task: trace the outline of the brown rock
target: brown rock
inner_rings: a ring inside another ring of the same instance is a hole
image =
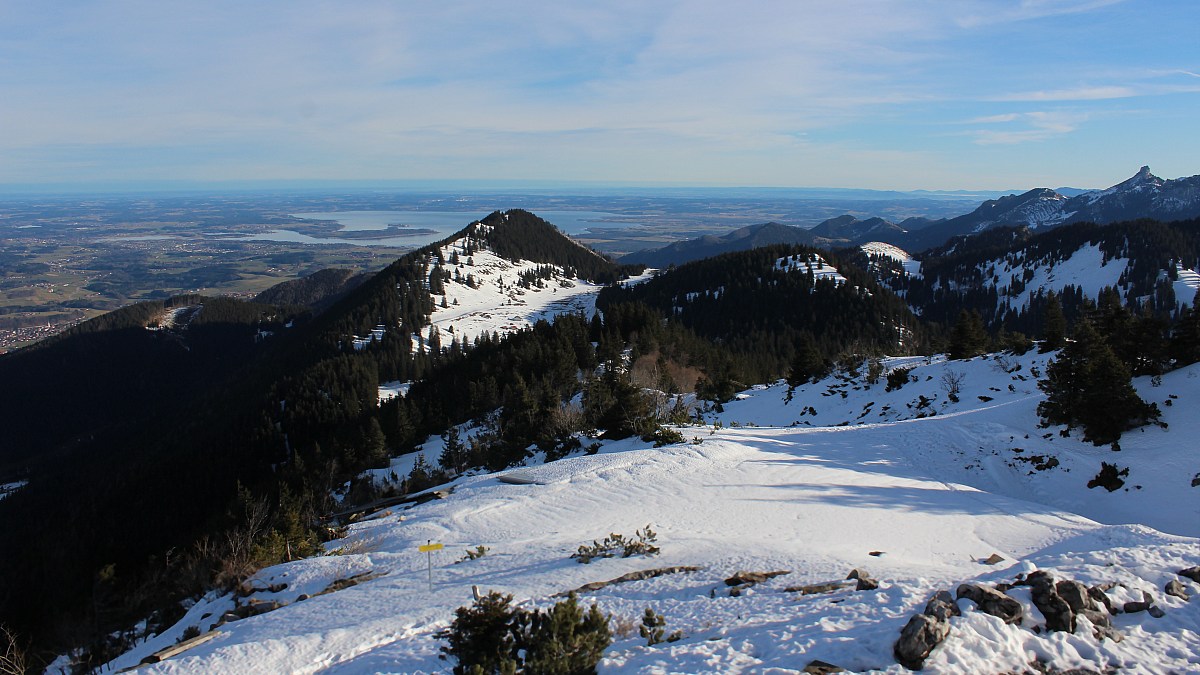
[[[761,583],[777,576],[785,575],[790,573],[790,571],[756,572],[739,571],[732,576],[726,579],[725,583],[730,586],[751,585]]]
[[[1181,582],[1177,580],[1171,580],[1164,586],[1164,591],[1167,595],[1171,595],[1187,601],[1191,598],[1185,585]]]

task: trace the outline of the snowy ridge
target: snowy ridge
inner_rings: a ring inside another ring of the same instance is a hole
[[[921,263],[913,258],[904,250],[894,245],[882,242],[868,242],[859,247],[869,256],[884,256],[902,264],[905,274],[912,277],[921,277]]]
[[[1112,617],[1125,640],[1097,642],[1085,624],[1075,634],[1034,632],[1044,620],[1021,588],[1009,593],[1026,607],[1025,622],[1009,626],[962,599],[948,639],[925,663],[933,673],[1024,671],[1033,655],[1056,668],[1120,668],[1123,673],[1196,672],[1200,667],[1200,603],[1161,594],[1178,569],[1200,563],[1200,491],[1188,483],[1200,470],[1190,444],[1200,431],[1194,408],[1200,397],[1200,364],[1136,384],[1145,399],[1159,403],[1170,430],[1154,427],[1126,434],[1119,454],[1037,426],[1037,376],[1052,355],[1027,354],[950,362],[912,358],[884,361],[881,371],[910,368],[906,384],[891,392],[861,373],[843,372],[797,390],[789,403],[784,384],[753,388],[699,425],[679,429],[691,442],[655,449],[639,439],[605,443],[598,453],[519,469],[534,484],[512,485],[486,474],[459,478],[448,496],[410,509],[389,509],[353,526],[340,555],[301,560],[259,571],[251,598],[283,602],[276,611],[219,626],[214,639],[140,672],[448,673],[453,663],[439,660],[436,634],[471,597],[471,585],[511,593],[524,605],[549,606],[557,593],[638,570],[678,565],[699,566],[701,570],[616,585],[581,596],[628,627],[650,606],[685,638],[649,648],[634,630],[618,632],[599,667],[600,673],[797,673],[814,658],[852,670],[903,672],[890,653],[902,625],[936,591],[966,581],[999,582],[1039,568],[1090,584],[1115,583],[1106,594],[1118,605],[1152,592],[1165,616],[1155,620],[1143,612]],[[630,534],[649,523],[658,533],[659,557],[605,559],[582,566],[568,557],[577,547],[610,532]],[[214,594],[199,601],[175,627],[110,664],[123,668],[175,640],[190,625],[206,630],[235,600]],[[801,595],[783,590],[790,586],[843,579],[852,567],[864,567],[881,582],[878,590]],[[1084,487],[1105,460],[1130,469],[1125,488],[1111,493]],[[732,597],[723,580],[738,570],[789,572]],[[418,546],[431,539],[447,545],[435,558],[432,588]],[[483,545],[491,550],[479,559],[452,564],[465,549]],[[355,586],[320,595],[334,580],[358,578]],[[1006,559],[992,568],[978,562],[994,552]],[[957,402],[948,396],[947,376],[958,381]],[[1200,585],[1181,579],[1195,596]]]

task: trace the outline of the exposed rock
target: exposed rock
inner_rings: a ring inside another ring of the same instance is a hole
[[[1091,599],[1103,605],[1110,615],[1116,615],[1118,611],[1109,597],[1101,586],[1094,586],[1088,589],[1088,594]]]
[[[996,553],[993,553],[987,558],[981,561],[983,564],[990,565],[994,565],[1005,560],[1005,558]]]
[[[952,616],[960,616],[961,612],[954,597],[947,591],[939,589],[927,603],[923,613],[942,621],[946,621]]]
[[[1123,604],[1122,609],[1123,613],[1135,613],[1145,611],[1151,606],[1147,603],[1138,601],[1131,601]]]
[[[912,670],[920,670],[929,654],[946,638],[950,630],[949,624],[926,614],[919,614],[913,616],[904,627],[893,649],[894,656],[901,665]]]
[[[671,574],[700,571],[702,567],[690,566],[671,566],[673,567],[658,568],[631,572],[611,580],[606,581],[592,582],[570,591],[559,593],[552,597],[566,597],[570,595],[598,590],[614,584],[643,580]]]
[[[862,577],[857,580],[856,589],[858,591],[865,591],[878,589],[880,583],[876,580],[868,577]]]
[[[1056,590],[1059,596],[1063,598],[1070,607],[1072,611],[1077,613],[1085,609],[1098,609],[1095,601],[1090,598],[1088,588],[1083,584],[1077,581],[1069,580],[1063,580],[1056,583]]]
[[[805,595],[828,593],[843,589],[846,585],[844,581],[829,582],[784,588],[784,592],[798,592]]]
[[[1154,618],[1163,618],[1166,612],[1156,605],[1152,605],[1147,608],[1147,613]]]
[[[790,573],[790,571],[754,572],[740,571],[725,580],[725,582],[728,586],[737,586],[759,584],[777,576],[785,575]]]
[[[1177,574],[1200,584],[1200,566],[1194,566],[1192,567],[1177,571]]]
[[[1054,579],[1047,573],[1038,571],[1029,575],[1028,579],[1033,603],[1045,617],[1047,629],[1053,631],[1062,631],[1073,633],[1076,627],[1075,614],[1068,602],[1058,594]]]
[[[1191,598],[1185,585],[1181,582],[1177,580],[1171,580],[1164,586],[1164,591],[1167,595],[1171,595],[1187,601]]]
[[[1112,626],[1110,616],[1107,612],[1097,609],[1093,609],[1085,608],[1079,612],[1077,616],[1083,616],[1092,624],[1094,637],[1098,640],[1107,638],[1119,643],[1124,637],[1118,630]]]
[[[973,584],[961,584],[956,591],[957,598],[965,598],[974,601],[980,611],[1000,618],[1010,625],[1019,622],[1023,615],[1023,608],[1018,601],[996,590]]]
[[[1148,611],[1155,606],[1155,599],[1149,592],[1143,591],[1143,600],[1139,602],[1136,601],[1123,603],[1123,611],[1126,613],[1135,613],[1143,611]],[[1161,610],[1157,610],[1157,612],[1153,611],[1149,612],[1156,618],[1161,618]]]
[[[871,577],[866,571],[855,568],[847,575],[847,580],[857,580],[856,591],[874,590],[879,587],[879,582]]]
[[[835,673],[847,672],[843,668],[820,660],[813,660],[806,666],[802,672],[814,675],[829,675]]]

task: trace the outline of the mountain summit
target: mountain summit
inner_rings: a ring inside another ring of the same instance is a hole
[[[1167,180],[1154,175],[1148,166],[1143,166],[1134,176],[1105,190],[1089,191],[1070,197],[1048,188],[1036,188],[1019,195],[1010,195],[985,202],[973,212],[947,220],[915,233],[905,244],[908,250],[918,250],[940,245],[952,237],[977,233],[994,227],[1023,226],[1035,229],[1086,221],[1101,224],[1144,218],[1169,221],[1200,217],[1200,175]]]

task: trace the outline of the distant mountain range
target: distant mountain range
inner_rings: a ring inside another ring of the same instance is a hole
[[[826,220],[809,230],[775,223],[741,228],[721,237],[711,236],[675,243],[659,249],[631,253],[620,260],[662,267],[733,251],[780,243],[796,243],[831,248],[860,245],[872,241],[886,242],[910,251],[920,251],[942,245],[954,237],[978,233],[995,227],[1022,226],[1037,230],[1077,222],[1111,223],[1146,218],[1169,221],[1200,217],[1200,175],[1170,180],[1158,178],[1145,165],[1131,178],[1107,189],[1087,191],[1070,188],[1039,188],[986,201],[969,213],[953,218],[937,220],[910,218],[896,223],[877,217],[862,220],[849,214]]]

